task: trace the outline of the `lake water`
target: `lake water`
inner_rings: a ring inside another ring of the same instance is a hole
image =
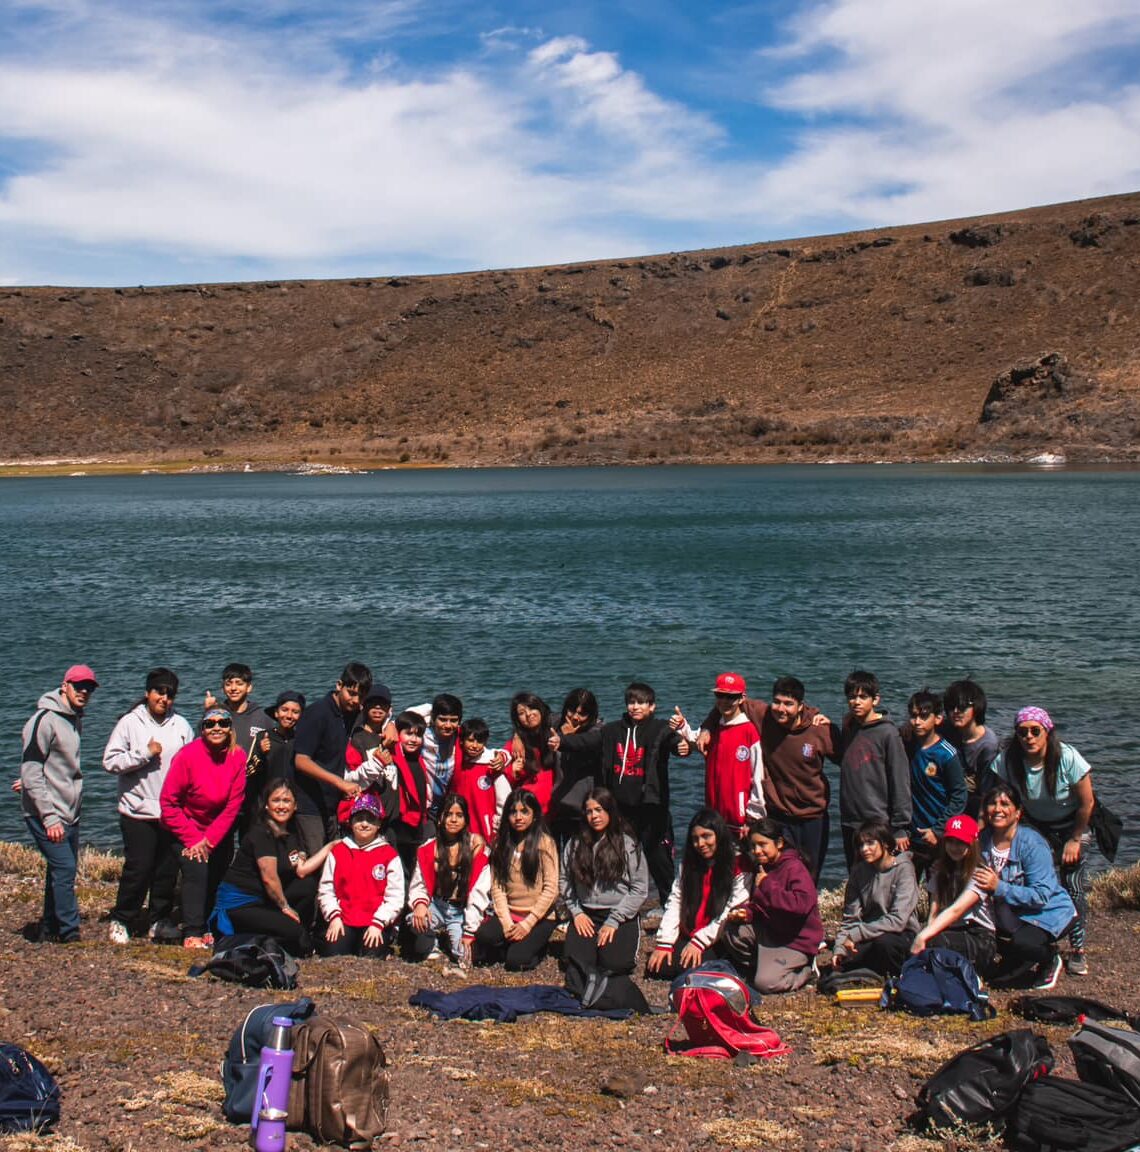
[[[101,750],[115,718],[138,698],[146,668],[165,663],[183,677],[181,706],[190,715],[231,659],[252,664],[260,702],[289,686],[314,697],[329,688],[346,659],[363,659],[392,689],[398,706],[452,690],[502,738],[508,735],[507,701],[519,689],[537,691],[557,707],[568,688],[591,686],[609,719],[620,714],[623,686],[634,677],[654,684],[663,711],[679,703],[694,720],[703,714],[716,673],[735,669],[762,695],[778,673],[799,675],[813,703],[840,717],[844,676],[858,666],[879,674],[885,704],[898,719],[912,690],[971,674],[988,690],[992,726],[1008,735],[1016,708],[1031,702],[1047,707],[1093,766],[1096,788],[1129,822],[1119,862],[1140,857],[1140,802],[1131,780],[1140,749],[1137,573],[1140,569],[1140,472],[1001,471],[976,467],[812,467],[406,471],[322,476],[256,474],[8,479],[0,483],[0,649],[6,666],[0,712],[4,769],[18,770],[21,726],[43,690],[56,686],[70,662],[89,661],[103,681],[85,724],[85,840],[118,847],[113,782],[100,768]],[[703,769],[697,757],[672,770],[679,833],[699,800]],[[0,807],[0,839],[26,838],[14,795]],[[833,845],[827,875],[836,880],[839,853]]]

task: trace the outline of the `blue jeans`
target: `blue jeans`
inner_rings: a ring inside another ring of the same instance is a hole
[[[42,822],[38,817],[25,814],[25,820],[36,846],[46,860],[46,868],[42,928],[43,932],[57,934],[64,940],[80,935],[80,917],[75,888],[79,848],[79,824],[64,825],[65,835],[61,841],[50,841]]]
[[[441,936],[446,935],[452,958],[458,958],[462,953],[462,949],[465,909],[437,898],[432,900],[429,909],[429,926],[425,933],[416,935],[414,949],[417,958],[422,959],[431,953],[437,947]],[[409,927],[413,917],[409,912],[406,918]]]

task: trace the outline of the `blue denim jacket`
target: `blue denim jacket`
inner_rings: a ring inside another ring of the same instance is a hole
[[[1018,918],[1043,930],[1055,939],[1063,934],[1076,916],[1076,910],[1071,899],[1062,887],[1055,873],[1051,849],[1045,839],[1033,829],[1021,824],[1014,836],[1006,864],[999,874],[1001,878],[993,897],[996,902],[1004,902]],[[986,828],[980,836],[981,854],[987,865],[993,867],[992,833]]]

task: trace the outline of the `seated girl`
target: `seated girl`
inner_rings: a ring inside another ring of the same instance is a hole
[[[612,978],[627,977],[635,968],[640,940],[639,910],[648,893],[648,868],[640,846],[621,816],[612,793],[602,787],[589,790],[583,805],[580,832],[567,843],[563,856],[561,885],[563,898],[572,918],[565,942],[566,988],[588,1007],[607,997],[607,1004],[620,989],[622,1002],[645,1011],[645,1000],[629,981]],[[612,979],[614,988],[606,989]]]
[[[420,846],[410,887],[407,922],[414,933],[410,958],[433,961],[447,958],[438,945],[445,942],[452,961],[464,970],[470,965],[472,943],[489,904],[491,873],[483,839],[470,830],[468,803],[456,793],[448,793],[442,800],[438,835]]]
[[[910,949],[912,954],[919,954],[928,946],[956,951],[967,958],[979,974],[988,970],[996,949],[991,902],[989,896],[978,884],[975,877],[981,859],[978,839],[979,829],[976,821],[964,814],[953,816],[948,820],[927,887],[931,897],[928,922],[916,935]]]
[[[297,803],[294,785],[285,779],[275,779],[263,788],[257,817],[244,837],[220,887],[209,924],[219,938],[239,933],[264,934],[274,937],[294,956],[305,956],[313,950],[309,933],[315,914],[317,875],[332,847],[328,844],[309,857],[304,850],[302,836],[296,821]]]
[[[381,834],[381,805],[375,794],[363,793],[353,802],[349,817],[349,834],[332,845],[326,858],[318,889],[318,904],[327,926],[320,950],[323,956],[360,955],[379,957],[388,955],[395,938],[397,922],[405,902],[404,871],[397,851]]]
[[[755,988],[764,993],[781,993],[799,990],[815,976],[814,961],[824,937],[815,885],[808,867],[797,850],[786,843],[782,826],[775,819],[763,818],[750,822],[748,839],[755,870],[750,901],[745,907],[731,910],[724,945],[730,959]]]
[[[486,919],[475,934],[475,963],[488,964],[503,962],[510,971],[529,971],[539,965],[554,927],[553,910],[558,893],[559,873],[557,848],[545,825],[540,802],[533,792],[521,787],[508,794],[491,855],[491,897],[494,914]]]
[[[998,987],[1052,988],[1056,984],[1062,965],[1056,942],[1069,930],[1077,915],[1076,907],[1054,872],[1052,851],[1047,841],[1033,829],[1022,824],[1023,802],[1017,786],[1002,782],[991,788],[982,799],[982,811],[986,824],[980,840],[982,863],[976,874],[976,885],[992,898],[1000,959],[991,974],[991,983]]]
[[[671,889],[657,934],[656,946],[647,963],[646,975],[673,980],[682,970],[698,966],[708,953],[715,951],[727,918],[732,909],[747,902],[749,893],[747,880],[740,867],[735,839],[720,813],[708,807],[698,810],[690,822],[680,869]]]
[[[917,913],[919,890],[909,852],[896,853],[895,835],[885,822],[869,821],[856,830],[855,845],[859,857],[847,882],[842,921],[835,941],[833,963],[836,969],[868,968],[884,976],[898,975],[920,925]]]

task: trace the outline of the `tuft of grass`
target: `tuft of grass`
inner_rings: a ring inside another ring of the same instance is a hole
[[[1107,911],[1124,909],[1133,910],[1140,909],[1140,862],[1126,869],[1112,869],[1095,877],[1090,887],[1089,896],[1090,906],[1099,911]]]
[[[225,1095],[223,1086],[218,1079],[205,1077],[191,1071],[181,1071],[158,1076],[155,1081],[165,1089],[165,1098],[175,1104],[190,1106],[210,1106],[216,1103],[220,1104]]]
[[[798,1132],[772,1121],[758,1119],[722,1117],[702,1124],[702,1131],[714,1144],[735,1149],[765,1149],[778,1146],[799,1146],[802,1142],[802,1137]]]
[[[55,1134],[47,1135],[39,1135],[31,1133],[21,1133],[4,1137],[2,1145],[5,1152],[88,1152],[86,1146],[78,1143],[70,1137]]]
[[[0,841],[0,874],[42,877],[44,870],[44,859],[37,849],[26,845]]]
[[[78,878],[81,883],[94,884],[117,882],[121,876],[123,861],[120,856],[98,850],[85,845],[80,852],[78,863]]]

